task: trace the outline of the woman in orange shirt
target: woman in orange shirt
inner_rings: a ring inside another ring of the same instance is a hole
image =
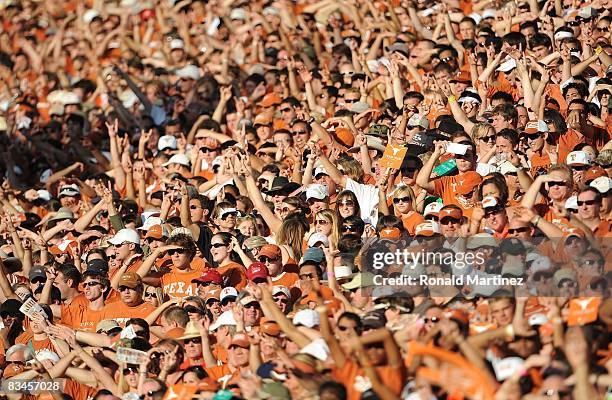
[[[409,233],[411,236],[415,234],[415,230],[416,226],[424,221],[424,217],[414,210],[415,202],[415,196],[413,190],[407,185],[396,190],[393,196],[393,202],[394,214],[402,220],[404,227]]]

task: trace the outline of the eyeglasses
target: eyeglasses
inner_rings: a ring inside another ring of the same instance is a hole
[[[582,206],[584,205],[591,206],[597,204],[597,201],[595,200],[590,200],[582,201],[578,200],[577,202],[578,206]]]
[[[154,292],[145,292],[144,294],[144,298],[154,298],[156,297],[156,293]]]
[[[548,182],[549,187],[557,186],[562,187],[563,187],[567,186],[567,182],[563,181],[550,181],[552,182]]]
[[[120,291],[118,292],[122,292],[130,290],[135,290],[132,288],[130,288],[126,286],[119,286],[118,290]]]
[[[330,223],[329,221],[325,220],[315,220],[315,224],[322,225],[329,225]]]
[[[267,263],[271,263],[276,262],[280,259],[278,257],[274,258],[266,257],[267,256],[262,256],[258,258],[259,262],[266,264]]]
[[[394,204],[399,204],[400,202],[405,203],[411,203],[412,201],[412,199],[408,196],[405,197],[397,198],[392,199]]]
[[[456,224],[460,224],[461,222],[461,220],[450,217],[447,217],[443,218],[439,221],[441,225],[447,225]]]
[[[337,203],[341,206],[351,206],[351,207],[355,205],[354,201],[350,200],[345,200]]]
[[[341,229],[342,232],[356,232],[357,230],[358,229],[354,226],[350,225],[343,225]]]
[[[184,254],[186,251],[186,249],[182,248],[178,249],[172,249],[167,251],[167,254],[171,256],[175,254]]]
[[[531,229],[527,227],[521,227],[519,228],[512,228],[508,229],[508,234],[512,235],[514,234],[521,233],[525,233],[529,231]]]
[[[310,273],[308,274],[299,274],[299,278],[303,280],[311,280],[315,278],[315,274]]]
[[[138,371],[138,369],[133,367],[126,367],[128,368],[124,368],[122,372],[123,372],[123,376],[124,375],[136,374]]]
[[[89,281],[91,282],[86,282],[85,281],[84,286],[88,288],[90,287],[94,287],[98,285],[102,285],[101,282],[95,281]]]
[[[194,338],[184,339],[184,344],[186,345],[192,343],[197,344],[201,344],[202,342],[202,341],[200,337],[196,337]]]
[[[228,245],[224,243],[211,243],[211,247],[216,248],[227,247]]]

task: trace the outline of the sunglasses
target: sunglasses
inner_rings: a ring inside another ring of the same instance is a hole
[[[519,228],[514,228],[508,229],[508,234],[512,235],[514,234],[521,233],[525,233],[529,231],[531,229],[527,227],[521,227]]]
[[[303,280],[310,280],[315,278],[315,274],[310,273],[308,274],[299,274],[299,278]]]
[[[531,134],[524,134],[524,136],[528,141],[531,140],[531,141],[536,140],[541,137],[541,134],[539,133],[535,133]]]
[[[324,225],[329,225],[329,222],[326,220],[315,220],[315,224]]]
[[[309,133],[308,131],[296,130],[292,132],[296,135],[304,134],[308,134]]]
[[[345,200],[347,201],[342,201],[338,203],[341,206],[353,206],[356,204],[351,200]]]
[[[228,245],[224,243],[213,243],[212,242],[211,247],[216,248],[227,247]]]
[[[350,225],[343,225],[341,229],[342,232],[356,232],[357,230],[358,229],[354,226]]]
[[[395,198],[393,199],[393,203],[395,204],[399,204],[400,202],[405,203],[411,203],[412,201],[410,197],[406,196],[407,197]]]
[[[591,167],[588,165],[575,165],[570,167],[576,171],[585,171],[589,169]]]
[[[184,341],[184,345],[187,345],[191,343],[196,344],[201,344],[202,342],[201,338],[197,337],[193,338],[185,339]]]
[[[144,298],[154,298],[156,297],[156,293],[154,292],[145,292],[144,294]]]
[[[138,369],[133,367],[126,367],[128,368],[124,368],[122,372],[123,372],[123,375],[127,375],[134,374],[138,373]]]
[[[357,99],[345,99],[345,101],[344,99],[345,103],[349,103],[350,104],[355,103],[359,100]]]
[[[274,297],[274,302],[277,303],[285,304],[285,305],[289,303],[289,300],[284,298]]]
[[[587,266],[596,266],[600,264],[604,264],[604,261],[602,260],[583,260],[583,263]]]
[[[426,323],[426,324],[430,322],[436,324],[434,323],[438,323],[440,320],[440,318],[433,316],[435,317],[428,318],[424,318],[424,323]]]
[[[585,205],[589,206],[597,204],[597,201],[595,200],[590,200],[582,201],[578,200],[577,202],[578,206],[582,206]]]
[[[143,399],[147,397],[151,397],[151,398],[159,394],[161,394],[165,392],[165,389],[161,388],[157,390],[150,390],[146,393],[141,396],[141,399]]]
[[[101,282],[96,281],[92,281],[90,282],[86,282],[85,281],[84,286],[88,288],[90,287],[94,287],[98,285],[102,286]]]
[[[485,212],[485,218],[491,217],[492,216],[497,215],[503,212],[505,212],[505,209],[501,208],[498,208],[488,211]]]
[[[256,284],[268,283],[266,282],[268,281],[264,278],[255,278],[252,282]]]
[[[210,153],[215,152],[218,150],[209,148],[203,147],[202,148],[201,146],[200,151],[204,153]]]
[[[609,31],[609,27],[595,27],[595,30],[601,32],[607,32]]]
[[[203,286],[206,287],[214,284],[217,285],[219,285],[218,284],[212,281],[198,281],[195,283],[199,286]]]
[[[204,312],[197,307],[190,305],[184,308],[185,311],[189,313],[201,314]]]
[[[266,257],[267,256],[262,256],[258,258],[259,262],[266,264],[267,263],[272,263],[278,261],[279,259],[278,257],[274,258]]]
[[[323,179],[321,178],[326,177],[329,175],[322,173],[318,173],[320,174],[315,175],[315,179],[318,180]]]
[[[127,287],[128,286],[121,286],[118,288],[119,292],[123,292],[129,290],[135,290],[135,289]]]
[[[172,249],[167,251],[167,254],[171,256],[175,254],[184,254],[186,251],[186,249],[182,248],[180,249]]]
[[[46,281],[46,279],[44,278],[35,278],[30,282],[33,284],[44,284]]]
[[[256,309],[260,308],[260,305],[256,302],[251,302],[243,306],[244,308],[249,309]]]
[[[456,224],[460,224],[461,222],[461,220],[450,217],[447,217],[443,218],[439,221],[441,225],[447,225]]]
[[[557,186],[560,187],[565,187],[567,186],[567,182],[563,181],[550,181],[552,182],[548,182],[549,187]]]
[[[439,221],[439,217],[434,215],[429,215],[425,216],[425,218],[426,220],[438,222]]]

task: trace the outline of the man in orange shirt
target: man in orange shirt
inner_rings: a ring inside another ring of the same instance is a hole
[[[474,171],[476,164],[475,156],[476,152],[475,145],[470,143],[469,148],[464,155],[456,154],[455,156],[458,171],[458,175],[452,176],[444,176],[434,180],[431,179],[432,172],[439,158],[445,153],[449,142],[441,141],[436,142],[434,151],[428,161],[419,172],[416,179],[417,185],[442,198],[445,205],[454,204],[460,207],[465,211],[470,209],[474,206],[473,199],[475,194],[475,190],[482,180],[479,174]]]
[[[87,304],[79,302],[61,308],[61,323],[77,330],[81,330],[89,332],[95,332],[96,325],[101,319],[101,315],[105,304],[104,299],[104,294],[110,287],[110,283],[103,270],[95,267],[98,261],[104,262],[101,260],[92,260],[88,268],[83,275],[84,281],[84,295],[88,302]]]
[[[144,289],[141,277],[137,274],[133,272],[127,272],[121,276],[118,287],[120,295],[120,301],[114,302],[106,305],[103,310],[100,320],[107,319],[114,319],[123,327],[128,319],[133,318],[146,318],[149,314],[155,310],[155,307],[148,303],[143,301],[142,297]]]

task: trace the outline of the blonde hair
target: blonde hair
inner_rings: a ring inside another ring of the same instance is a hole
[[[320,217],[331,223],[332,229],[330,235],[330,239],[335,249],[338,245],[339,237],[339,225],[337,216],[335,212],[330,209],[326,209],[320,211],[315,214],[314,220],[316,221],[317,218]]]
[[[157,287],[150,285],[144,284],[144,288],[143,293],[147,293],[146,292],[148,288],[153,288],[155,292],[155,296],[158,301],[158,306],[159,306],[165,302],[163,290],[161,287]]]
[[[290,218],[283,221],[275,238],[278,245],[283,245],[289,247],[292,253],[292,257],[296,259],[300,259],[302,255],[302,250],[303,242],[306,231],[304,224],[300,219],[294,218]]]
[[[416,198],[414,194],[414,192],[410,186],[401,186],[393,192],[392,197],[394,199],[406,195],[410,198],[411,202],[410,203],[410,207],[411,211],[415,211],[416,202]],[[394,206],[394,212],[396,216],[400,216],[400,214]]]
[[[484,122],[475,123],[469,134],[473,142],[477,143],[477,140],[486,135],[486,133],[490,130],[494,130],[493,126],[491,124]]]
[[[255,228],[255,232],[254,236],[259,236],[259,232],[258,230],[256,221],[254,217],[250,215],[247,215],[242,217],[238,217],[236,221],[236,228],[238,229],[239,226],[243,223],[248,221],[252,222]]]

